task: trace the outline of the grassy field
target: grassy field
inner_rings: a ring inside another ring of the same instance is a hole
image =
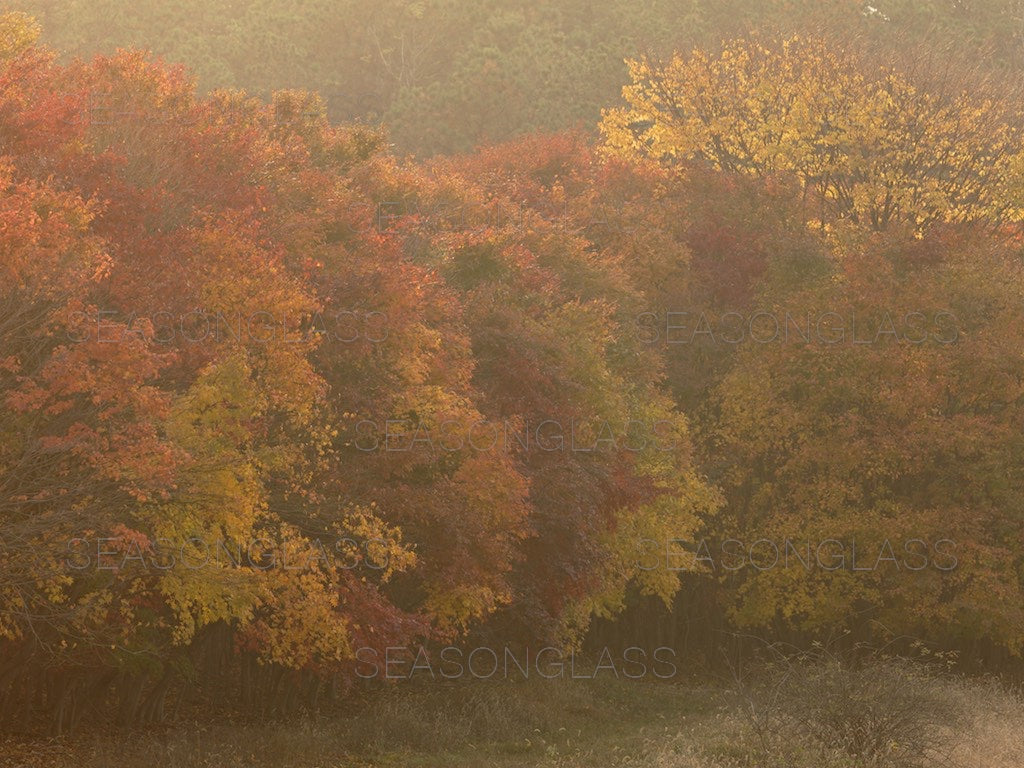
[[[644,766],[648,768],[823,768],[949,766],[981,768],[1021,768],[1024,764],[1024,701],[1018,693],[990,681],[932,677],[898,666],[854,671],[821,667],[741,688],[631,682],[616,680],[541,680],[409,685],[373,699],[352,716],[310,719],[294,723],[215,725],[181,723],[158,731],[127,734],[86,734],[60,741],[6,741],[0,749],[0,766],[99,768],[200,768],[324,768],[373,767],[471,768]]]

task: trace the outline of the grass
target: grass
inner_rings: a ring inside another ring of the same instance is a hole
[[[816,729],[788,729],[785,711],[772,727],[775,738],[765,739],[736,692],[707,687],[607,679],[601,680],[538,680],[407,685],[377,697],[352,716],[308,719],[297,723],[255,724],[182,724],[142,733],[80,735],[69,741],[0,742],[0,767],[61,768],[469,768],[627,768],[846,768],[971,766],[975,768],[1022,768],[1024,764],[1024,699],[994,682],[949,678],[899,678],[900,688],[921,684],[921,696],[942,698],[940,711],[952,713],[946,722],[926,721],[931,758],[910,760],[894,752],[884,764],[876,755],[859,756],[815,737]],[[834,698],[860,679],[831,673],[826,679],[814,671],[798,678],[826,688],[808,692],[803,701],[832,701],[825,710],[832,724],[837,716]],[[857,688],[869,709],[885,709],[891,694],[883,685]],[[810,710],[805,702],[790,721],[805,724]]]

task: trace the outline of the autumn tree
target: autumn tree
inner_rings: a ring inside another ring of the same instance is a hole
[[[747,338],[713,396],[714,410],[706,430],[728,502],[713,531],[716,544],[731,538],[744,543],[726,556],[714,549],[718,577],[729,587],[729,612],[742,627],[788,626],[823,632],[845,625],[877,638],[904,635],[981,651],[988,642],[1020,654],[1024,632],[1020,549],[1024,528],[1020,497],[1022,359],[1019,350],[1021,270],[1014,248],[969,233],[938,229],[914,244],[877,235],[857,253],[806,276],[798,286],[767,288],[758,307],[757,340]]]
[[[425,167],[389,156],[382,133],[362,126],[332,127],[321,98],[303,91],[279,91],[269,104],[229,90],[198,97],[188,75],[131,51],[60,66],[23,26],[0,70],[4,241],[2,459],[2,705],[12,718],[26,696],[57,732],[73,727],[93,703],[110,703],[124,724],[159,720],[167,694],[189,681],[211,699],[230,691],[254,709],[351,675],[356,649],[462,638],[484,626],[518,641],[578,644],[592,616],[619,612],[633,584],[667,601],[679,584],[673,574],[636,574],[631,565],[637,538],[693,529],[717,501],[691,461],[687,423],[660,387],[660,358],[632,335],[631,319],[643,300],[624,267],[628,242],[546,217],[565,195],[551,167],[564,164],[575,193],[606,182],[592,151],[578,140],[541,142],[535,166],[518,167],[515,148],[502,148],[481,158]],[[644,177],[610,170],[637,211],[643,208]],[[541,180],[527,199],[500,192],[501,179]],[[341,562],[318,553],[321,542],[344,544]],[[454,450],[442,445],[446,428],[463,439]],[[477,180],[474,164],[491,167],[491,182]]]
[[[919,229],[937,221],[1019,222],[1022,210],[1019,197],[1021,108],[1019,100],[999,98],[953,77],[944,87],[927,87],[887,64],[880,65],[831,39],[798,37],[764,43],[755,38],[730,42],[718,53],[696,50],[660,65],[643,58],[630,63],[631,84],[622,91],[628,106],[607,111],[602,126],[609,151],[626,156],[650,157],[667,164],[702,162],[720,170],[766,177],[779,172],[797,177],[808,220],[823,225],[840,219],[877,232],[900,222]]]
[[[679,586],[677,574],[641,572],[634,567],[637,540],[693,531],[717,506],[717,495],[703,480],[693,460],[688,421],[664,391],[662,354],[635,333],[635,319],[646,304],[642,273],[630,274],[634,259],[646,253],[651,271],[670,270],[672,259],[685,250],[668,232],[655,231],[667,218],[647,199],[655,176],[601,160],[580,134],[533,137],[452,161],[439,161],[408,209],[422,214],[408,223],[420,236],[413,255],[436,269],[462,295],[475,361],[473,381],[481,393],[481,409],[494,422],[512,423],[531,442],[525,451],[513,443],[517,462],[530,484],[530,536],[514,575],[515,600],[499,619],[504,636],[580,642],[593,616],[616,616],[633,590],[669,601]],[[651,252],[626,233],[645,217],[651,221]]]

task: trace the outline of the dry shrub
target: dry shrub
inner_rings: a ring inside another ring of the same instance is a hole
[[[949,682],[938,677],[929,667],[906,659],[871,657],[857,661],[818,650],[813,653],[771,662],[736,689],[736,700],[765,756],[790,755],[795,751],[816,750],[822,758],[848,757],[853,765],[868,768],[930,768],[953,764],[951,755],[957,736],[968,727],[968,714],[962,702],[952,694]]]

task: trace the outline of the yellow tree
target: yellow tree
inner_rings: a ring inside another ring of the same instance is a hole
[[[970,73],[918,72],[914,77],[825,39],[795,37],[763,45],[755,39],[727,42],[716,56],[700,50],[659,65],[645,59],[628,62],[632,83],[623,89],[627,107],[605,110],[602,126],[609,152],[626,157],[649,157],[667,165],[702,161],[717,169],[765,177],[780,173],[795,175],[802,187],[807,219],[822,225],[840,219],[877,232],[902,221],[917,229],[936,221],[1018,221],[1024,211],[1017,193],[1022,168],[1020,100],[998,97],[991,83],[971,83]]]

